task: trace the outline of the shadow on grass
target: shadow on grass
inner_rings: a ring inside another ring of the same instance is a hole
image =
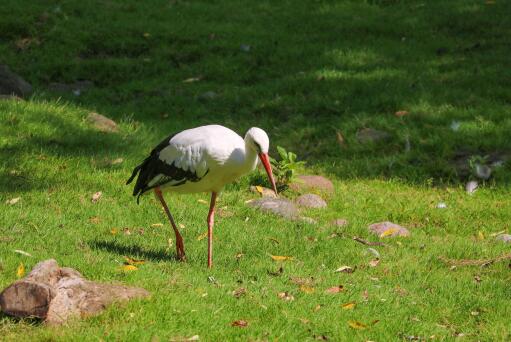
[[[121,244],[116,241],[97,240],[93,240],[89,242],[89,246],[93,249],[105,251],[123,256],[134,256],[142,258],[145,260],[158,261],[178,261],[177,257],[173,253],[171,254],[163,250],[148,250],[141,247],[137,245],[127,245]]]

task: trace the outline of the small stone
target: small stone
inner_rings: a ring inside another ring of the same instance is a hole
[[[475,173],[477,177],[484,180],[488,180],[491,176],[492,171],[490,167],[486,165],[476,164],[475,169]]]
[[[315,190],[327,193],[333,193],[334,189],[333,183],[327,178],[322,176],[316,175],[301,175],[296,177],[296,181],[292,182],[289,186],[293,191],[301,192],[302,191],[311,191]]]
[[[476,181],[469,181],[466,185],[466,192],[470,194],[474,193],[477,190],[478,186],[478,182]]]
[[[496,240],[505,242],[506,243],[511,243],[511,235],[509,234],[501,234],[497,236],[496,235]]]
[[[33,90],[31,85],[18,75],[11,71],[9,67],[5,65],[0,65],[0,94],[7,95],[15,95],[21,97],[26,97],[31,95]]]
[[[409,236],[410,232],[405,228],[397,224],[387,221],[385,222],[376,223],[369,225],[369,230],[380,237],[386,237],[405,236]]]
[[[100,114],[94,112],[90,112],[87,118],[87,121],[93,125],[96,129],[102,132],[109,133],[116,132],[118,131],[118,127],[116,123],[112,120]]]
[[[374,129],[370,128],[363,128],[358,131],[356,135],[357,139],[360,143],[373,143],[381,141],[390,138],[390,134],[387,132]]]
[[[208,91],[204,93],[203,93],[198,96],[198,99],[201,101],[205,101],[212,100],[218,97],[218,95],[216,92],[212,91]]]
[[[296,202],[299,206],[307,208],[324,208],[328,205],[327,204],[320,196],[313,194],[306,194],[299,196],[296,200]]]
[[[336,219],[330,222],[331,225],[339,227],[343,227],[348,225],[349,223],[346,219],[338,218],[340,219]]]
[[[286,199],[281,198],[277,198],[263,197],[263,198],[255,200],[248,202],[248,205],[263,211],[269,212],[282,217],[289,219],[296,219],[298,216],[298,210],[294,204],[290,201]]]

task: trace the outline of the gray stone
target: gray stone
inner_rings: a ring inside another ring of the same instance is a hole
[[[118,132],[118,127],[116,123],[112,120],[98,113],[90,112],[87,118],[87,121],[93,125],[94,127],[100,131],[108,133],[114,132]]]
[[[306,194],[299,196],[296,200],[296,202],[299,206],[307,208],[324,208],[328,205],[327,204],[320,196],[313,194]]]
[[[10,70],[8,66],[4,65],[0,65],[0,94],[7,95],[16,95],[22,97],[26,97],[32,95],[32,86],[21,77]]]
[[[369,225],[369,230],[380,237],[388,237],[405,236],[409,236],[410,232],[405,228],[397,224],[387,221],[385,222],[376,223]]]
[[[371,128],[363,128],[358,131],[356,135],[357,139],[360,143],[373,143],[381,141],[389,138],[390,134],[387,132],[378,130]]]
[[[122,301],[134,298],[142,298],[150,295],[145,289],[92,282],[87,280],[77,271],[73,269],[59,266],[55,260],[51,259],[36,264],[29,274],[24,278],[15,282],[0,293],[0,306],[3,313],[17,317],[34,317],[44,319],[47,324],[61,324],[71,317],[80,317],[98,314],[107,306],[116,301]]]
[[[349,223],[346,219],[338,218],[340,219],[336,219],[332,221],[331,220],[331,225],[339,227],[343,227],[348,225]]]
[[[292,190],[299,192],[304,191],[314,191],[314,190],[327,193],[333,193],[334,189],[333,183],[327,178],[322,176],[316,175],[301,175],[296,177],[296,181],[292,182],[289,186]]]
[[[298,210],[294,204],[290,201],[286,199],[281,198],[277,198],[263,197],[263,198],[251,201],[248,204],[253,207],[259,209],[263,211],[269,212],[288,219],[294,219],[298,218]]]
[[[501,234],[497,236],[496,235],[496,240],[505,242],[506,243],[511,243],[511,235],[509,234]]]

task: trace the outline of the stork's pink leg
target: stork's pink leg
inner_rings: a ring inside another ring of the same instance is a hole
[[[216,192],[212,192],[211,196],[210,207],[207,219],[208,229],[208,268],[212,268],[212,250],[213,236],[214,216],[215,206],[217,194]]]
[[[160,201],[165,211],[167,216],[175,233],[176,239],[176,246],[177,254],[178,258],[182,261],[185,261],[186,259],[183,240],[181,234],[180,234],[178,229],[170,212],[159,187],[156,187],[154,190],[156,196]]]

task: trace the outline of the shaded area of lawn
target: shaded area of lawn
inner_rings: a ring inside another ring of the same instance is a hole
[[[511,33],[511,26],[506,18],[511,5],[505,1],[487,5],[483,1],[431,2],[406,1],[342,2],[278,2],[239,3],[150,1],[142,3],[91,1],[77,3],[39,2],[28,7],[11,0],[3,9],[13,15],[4,15],[0,27],[6,33],[0,46],[2,60],[34,84],[44,100],[59,97],[118,119],[133,119],[151,132],[123,147],[132,151],[146,151],[169,132],[200,124],[221,123],[242,132],[254,124],[269,130],[274,145],[282,145],[330,173],[343,177],[395,177],[419,183],[431,178],[436,182],[455,181],[468,176],[454,167],[456,156],[497,154],[504,159],[510,158],[511,144],[506,134],[511,128],[509,115],[511,67],[507,38]],[[96,86],[79,97],[46,92],[49,82],[72,82],[79,79],[92,80]],[[374,144],[360,144],[354,136],[364,126],[391,132],[391,139]],[[90,135],[89,139],[108,148],[116,144],[110,139]],[[499,183],[509,180],[509,161],[502,172],[494,173]],[[213,99],[200,100],[200,94],[212,90],[218,95]],[[342,132],[347,147],[339,147],[335,132]],[[394,116],[399,109],[410,113],[401,119]],[[453,121],[461,123],[458,132],[449,128]],[[67,145],[58,151],[72,154],[74,150]],[[200,76],[200,81],[187,83],[183,80]],[[20,45],[23,38],[30,39],[26,46]],[[55,119],[56,128],[64,125]]]

